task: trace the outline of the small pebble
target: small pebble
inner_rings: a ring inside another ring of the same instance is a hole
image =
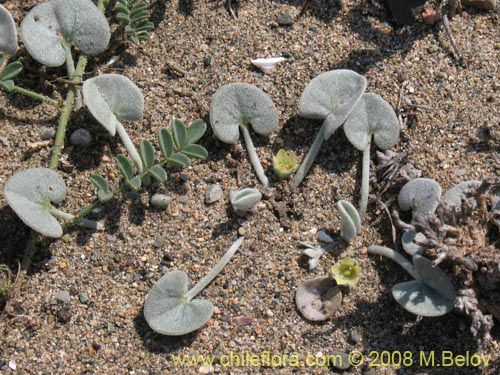
[[[203,59],[203,63],[205,67],[209,67],[211,64],[211,58],[212,57],[208,56]]]
[[[335,367],[342,370],[348,369],[350,367],[349,360],[349,355],[345,353],[341,352],[332,352],[331,354],[335,356],[340,356],[340,359],[331,364]]]
[[[89,297],[87,293],[86,292],[82,292],[79,294],[79,298],[80,302],[84,304],[88,302],[89,301]]]
[[[322,231],[319,231],[317,235],[318,241],[328,243],[333,242],[333,240],[325,231],[321,230]]]
[[[44,126],[39,129],[39,133],[40,139],[44,141],[47,140],[53,139],[55,136],[56,132],[53,128],[49,128]]]
[[[244,227],[240,227],[239,229],[238,227],[238,233],[240,236],[244,236],[246,233],[246,231]]]
[[[116,330],[116,328],[114,324],[112,323],[108,323],[107,328],[108,333],[114,333]]]
[[[223,195],[223,191],[220,185],[218,184],[211,184],[207,186],[205,193],[205,201],[208,205],[209,204],[213,203],[219,200]]]
[[[294,24],[294,20],[292,16],[288,13],[284,13],[280,15],[279,15],[276,21],[280,26],[290,26]]]
[[[255,318],[247,316],[240,316],[232,318],[233,323],[238,326],[244,326],[252,324],[255,320]]]
[[[59,291],[56,296],[56,299],[61,302],[67,304],[69,304],[71,300],[70,293],[67,291]]]
[[[212,366],[208,365],[204,365],[200,367],[199,366],[198,373],[207,375],[213,373],[215,369]]]
[[[92,139],[91,135],[89,131],[85,129],[78,129],[72,133],[70,137],[70,142],[74,145],[84,147],[86,147],[90,145]]]
[[[151,198],[150,202],[153,207],[160,208],[165,208],[172,202],[172,198],[169,196],[164,194],[160,194],[156,193]]]
[[[161,248],[163,245],[165,241],[165,238],[163,236],[160,236],[156,237],[153,243],[153,246],[156,248]]]

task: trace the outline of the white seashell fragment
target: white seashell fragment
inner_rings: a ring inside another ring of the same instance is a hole
[[[276,69],[278,64],[286,60],[284,57],[274,57],[272,58],[260,58],[252,60],[251,61],[252,64],[260,69],[263,73],[268,74],[272,72]]]

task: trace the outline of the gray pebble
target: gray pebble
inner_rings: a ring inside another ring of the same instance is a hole
[[[59,291],[56,296],[56,299],[61,302],[67,304],[69,304],[71,300],[70,293],[67,291]]]
[[[86,147],[90,145],[92,139],[91,135],[89,131],[81,128],[82,129],[78,129],[71,134],[70,138],[70,142],[74,145],[84,147]]]
[[[333,242],[333,239],[324,231],[322,230],[317,233],[317,237],[320,242],[323,242],[328,243]]]
[[[348,354],[341,352],[337,352],[335,351],[331,353],[328,353],[334,356],[338,356],[340,357],[336,357],[336,361],[334,363],[332,359],[332,361],[331,365],[336,368],[343,370],[347,369],[350,367]]]
[[[85,292],[80,292],[79,297],[80,302],[84,304],[88,302],[89,301],[89,297],[87,293]]]
[[[207,186],[205,193],[205,200],[207,204],[210,204],[215,202],[219,200],[223,195],[223,191],[220,185],[218,184],[211,184]]]
[[[165,208],[171,203],[172,199],[170,196],[163,194],[157,194],[159,193],[152,195],[150,203],[153,207],[160,208]]]
[[[178,202],[182,204],[186,204],[189,203],[189,199],[188,196],[184,195],[182,196],[180,196],[177,200]]]
[[[114,333],[116,330],[116,328],[114,324],[112,323],[108,323],[107,328],[108,333]]]
[[[290,26],[294,24],[294,20],[292,16],[288,13],[284,13],[279,16],[278,17],[276,21],[280,26]]]
[[[370,369],[363,374],[367,375],[376,375],[377,373],[375,369],[373,368]]]
[[[355,329],[351,331],[349,336],[349,340],[354,343],[358,343],[362,340],[362,336],[359,330]]]
[[[52,128],[51,128],[43,126],[39,129],[39,135],[41,140],[43,140],[43,141],[52,139],[55,137],[56,131]]]
[[[162,247],[165,241],[165,238],[161,236],[157,236],[159,237],[156,237],[153,243],[153,245],[155,248],[159,248]]]

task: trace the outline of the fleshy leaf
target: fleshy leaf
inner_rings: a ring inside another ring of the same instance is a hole
[[[183,148],[181,152],[187,156],[191,158],[194,158],[203,160],[207,158],[208,156],[208,152],[203,146],[196,144],[188,144]]]
[[[183,148],[187,143],[187,129],[185,125],[182,121],[178,120],[174,120],[174,122],[172,128],[172,132],[174,141],[178,149],[183,149]]]
[[[226,143],[233,144],[239,139],[239,126],[250,124],[255,132],[261,135],[268,135],[274,131],[278,126],[278,113],[270,97],[260,89],[250,84],[238,82],[227,84],[219,88],[213,97],[210,108],[210,122],[215,135],[220,140]]]
[[[401,209],[406,211],[407,210],[412,209],[413,218],[414,216],[419,215],[426,217],[433,214],[438,205],[442,190],[439,184],[433,180],[425,178],[418,178],[408,182],[408,183],[404,185],[399,194],[398,199],[398,203]]]
[[[257,189],[249,188],[242,188],[244,189],[233,190],[230,192],[229,197],[231,204],[237,215],[244,216],[248,213],[252,213],[256,211],[256,206],[258,202],[262,199],[262,195]]]
[[[129,160],[128,160],[126,156],[125,156],[121,154],[117,155],[116,160],[118,167],[121,173],[126,180],[128,180],[133,178],[133,167]]]
[[[140,176],[136,176],[131,179],[125,179],[125,184],[130,188],[135,191],[137,191],[140,189],[141,185],[141,180]]]
[[[16,77],[23,69],[23,66],[20,62],[16,61],[7,65],[4,69],[0,74],[0,81],[4,81],[9,80]]]
[[[71,43],[86,55],[98,55],[107,49],[110,38],[110,31],[108,21],[91,0],[51,0],[40,4],[31,9],[21,24],[21,36],[28,51],[33,58],[42,64],[53,67],[62,65],[66,59],[63,43]]]
[[[360,99],[366,88],[366,80],[362,75],[350,70],[339,69],[323,73],[314,78],[306,87],[300,98],[299,107],[299,115],[306,118],[324,120],[326,124],[324,138],[329,139],[332,134],[343,124]]]
[[[168,163],[181,168],[189,166],[190,164],[189,158],[185,155],[179,152],[172,155],[170,156],[172,157],[166,158],[166,159]]]
[[[138,120],[142,118],[144,107],[144,98],[142,93],[138,87],[129,79],[121,75],[113,74],[102,74],[102,75],[89,79],[84,82],[82,91],[86,103],[90,111],[97,121],[106,128],[110,135],[115,136],[117,122]]]
[[[154,150],[153,146],[150,141],[146,140],[142,140],[140,144],[139,153],[140,151],[140,156],[144,165],[145,168],[148,169],[154,164]]]
[[[11,14],[4,6],[0,4],[0,51],[5,52],[10,55],[15,55],[18,46],[17,37],[17,31],[15,23]]]
[[[171,157],[174,152],[174,142],[172,137],[170,133],[166,128],[162,128],[159,132],[159,143],[160,149],[164,157],[167,158]]]
[[[359,150],[364,151],[368,146],[372,135],[376,145],[383,150],[391,148],[398,141],[400,130],[399,121],[392,107],[383,98],[376,94],[370,93],[363,95],[361,100],[351,113],[345,122],[344,127],[344,132],[351,143]]]
[[[189,144],[193,144],[200,140],[206,132],[207,126],[205,122],[200,119],[195,121],[188,127],[187,132],[188,132],[187,137],[187,143]]]
[[[361,230],[361,219],[359,214],[355,207],[349,202],[344,200],[342,200],[336,203],[339,210],[341,217],[341,237],[347,242],[351,242]]]
[[[61,226],[58,222],[49,212],[51,202],[58,204],[62,202],[66,196],[66,186],[61,176],[55,171],[45,168],[34,168],[20,172],[9,178],[4,188],[4,195],[7,202],[25,224],[34,230],[48,237],[56,238],[61,237],[63,232]]]
[[[148,172],[153,178],[159,182],[165,182],[167,179],[167,173],[161,166],[157,165],[154,165],[150,168],[149,168]]]

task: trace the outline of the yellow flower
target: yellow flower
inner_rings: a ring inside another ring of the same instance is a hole
[[[273,158],[273,169],[277,177],[281,180],[286,179],[295,172],[298,166],[296,154],[292,152],[288,153],[283,149],[280,149],[277,154]]]
[[[358,264],[357,261],[349,257],[346,257],[335,264],[331,269],[331,275],[336,281],[338,285],[355,285],[359,280],[361,276],[361,268]]]

